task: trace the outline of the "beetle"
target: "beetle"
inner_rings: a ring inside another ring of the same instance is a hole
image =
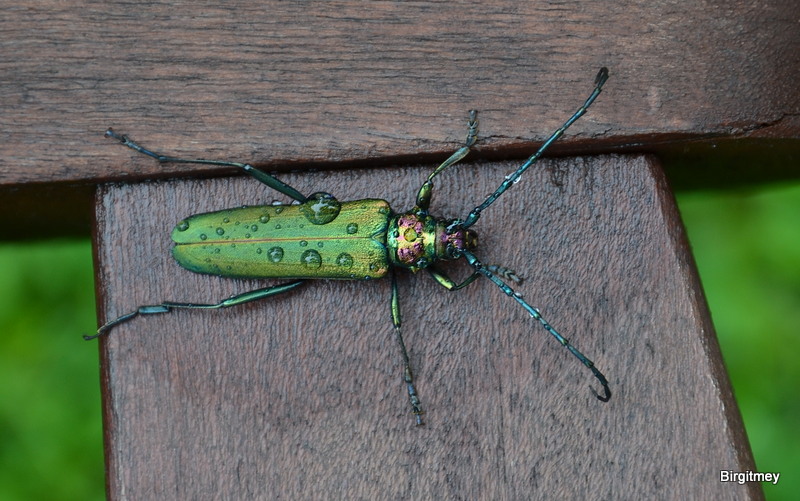
[[[235,167],[294,200],[294,204],[241,207],[194,215],[180,221],[172,231],[173,256],[182,267],[194,272],[237,278],[282,278],[290,281],[232,296],[215,304],[198,304],[166,301],[156,305],[146,305],[101,325],[95,335],[83,337],[92,340],[136,316],[166,313],[174,309],[216,309],[234,306],[289,292],[310,279],[343,279],[366,280],[391,276],[391,317],[404,364],[403,379],[416,425],[422,425],[422,406],[416,390],[407,350],[402,335],[396,269],[426,270],[438,284],[452,291],[466,287],[483,275],[520,305],[581,362],[591,371],[603,388],[603,396],[589,388],[600,401],[607,402],[611,396],[608,380],[598,368],[542,317],[540,313],[508,285],[507,280],[519,282],[515,272],[504,267],[484,265],[473,252],[477,245],[477,234],[471,228],[480,218],[481,213],[509,189],[576,120],[583,116],[599,95],[608,77],[608,70],[603,66],[596,76],[594,89],[581,107],[520,166],[462,220],[437,218],[429,214],[435,176],[465,158],[477,140],[478,129],[477,112],[470,110],[466,142],[430,174],[419,189],[414,207],[409,211],[394,213],[386,201],[377,198],[340,202],[331,194],[320,192],[307,196],[269,174],[239,162],[178,158],[153,152],[111,129],[106,130],[107,136],[136,151],[164,163],[188,163]],[[475,271],[458,284],[437,267],[437,262],[463,259]]]

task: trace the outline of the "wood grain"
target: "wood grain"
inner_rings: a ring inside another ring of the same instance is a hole
[[[465,114],[470,107],[482,110],[486,154],[510,156],[545,138],[582,99],[599,67],[609,66],[612,77],[603,98],[556,149],[567,152],[616,148],[657,151],[659,146],[701,138],[777,137],[797,139],[800,130],[798,88],[800,41],[796,28],[800,5],[791,0],[676,3],[672,0],[605,2],[515,2],[495,0],[436,2],[346,2],[165,2],[85,1],[76,2],[22,1],[4,7],[0,22],[2,96],[0,111],[0,184],[88,182],[208,173],[214,170],[197,166],[158,166],[138,158],[134,163],[101,136],[110,125],[164,150],[283,166],[376,160],[384,166],[390,158],[441,155],[461,139]]]
[[[614,395],[607,405],[596,400],[586,387],[596,383],[588,372],[519,307],[485,279],[451,294],[423,274],[400,277],[404,326],[428,425],[414,428],[401,380],[400,356],[391,331],[388,282],[317,281],[288,295],[224,311],[191,311],[137,319],[119,327],[102,342],[109,499],[225,497],[255,499],[588,499],[761,499],[760,486],[719,483],[720,469],[755,469],[680,221],[660,167],[651,157],[603,156],[543,161],[480,219],[480,258],[515,269],[526,279],[518,290],[608,375]],[[101,188],[97,201],[98,282],[102,316],[109,319],[141,305],[166,300],[207,302],[269,283],[201,276],[182,269],[170,259],[168,231],[184,215],[244,204],[269,203],[282,198],[250,179],[238,178],[112,185]],[[399,209],[412,205],[414,193],[432,166],[281,175],[282,179],[307,194],[324,188],[344,200],[380,196]],[[440,179],[432,206],[442,216],[465,215],[516,163],[463,164]]]

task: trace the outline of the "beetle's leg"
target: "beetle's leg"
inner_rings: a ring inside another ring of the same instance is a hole
[[[517,283],[520,283],[524,280],[515,271],[509,268],[499,265],[486,265],[485,268],[494,274]]]
[[[167,313],[174,309],[184,308],[185,309],[216,309],[234,306],[284,293],[289,291],[297,287],[305,282],[305,280],[294,281],[255,290],[232,296],[216,304],[196,304],[192,303],[164,302],[158,305],[141,306],[137,310],[121,316],[108,322],[99,328],[96,334],[90,336],[84,335],[84,339],[89,340],[96,338],[107,332],[112,328],[133,318],[139,315],[147,315],[152,314]]]
[[[437,283],[452,291],[458,290],[467,286],[480,276],[480,272],[476,271],[461,283],[457,284],[447,275],[440,270],[434,267],[428,267],[427,270]],[[486,267],[490,272],[508,279],[516,283],[521,283],[523,279],[517,275],[515,271],[505,267],[497,265],[487,265]]]
[[[411,407],[418,426],[423,425],[422,416],[424,412],[421,408],[421,403],[417,395],[413,380],[413,376],[407,351],[402,337],[401,328],[401,318],[399,304],[399,297],[396,277],[396,273],[392,270],[392,285],[391,314],[397,341],[400,347],[404,363],[404,372],[403,379],[406,385]]]
[[[154,152],[143,147],[131,140],[128,136],[114,132],[110,127],[105,133],[105,137],[110,137],[116,139],[126,146],[140,153],[151,157],[157,160],[161,163],[191,163],[235,167],[241,169],[259,181],[276,190],[298,201],[303,202],[308,199],[294,188],[284,183],[273,176],[251,166],[252,165],[236,162],[211,160],[201,159],[187,159],[174,157]]]
[[[461,283],[457,284],[448,276],[443,272],[433,267],[428,267],[426,269],[435,281],[449,290],[452,291],[458,290],[467,286],[477,279],[481,274],[476,271]]]
[[[433,186],[432,179],[444,170],[460,161],[469,153],[470,149],[477,141],[478,128],[477,111],[471,109],[469,113],[468,132],[464,146],[460,148],[455,152],[431,173],[421,187],[417,196],[416,207],[426,212],[429,207],[432,195]]]
[[[593,103],[600,93],[604,84],[608,78],[608,69],[604,67],[597,74],[595,82],[595,88],[585,102],[560,128],[556,130],[532,156],[514,172],[506,176],[504,180],[494,193],[488,195],[482,204],[474,208],[468,215],[463,224],[464,229],[472,226],[479,218],[481,212],[489,206],[516,182],[525,171],[538,160],[554,141],[556,141],[576,120],[585,114],[590,105]]]
[[[462,251],[468,263],[479,273],[484,275],[500,288],[503,292],[516,301],[534,318],[538,320],[551,335],[553,336],[589,369],[604,388],[604,396],[599,395],[594,389],[590,387],[595,396],[602,401],[606,402],[610,399],[611,395],[608,382],[605,376],[595,367],[594,363],[585,356],[566,339],[553,328],[541,315],[537,309],[533,307],[524,300],[521,295],[517,293],[499,278],[490,271],[472,254],[468,251]]]

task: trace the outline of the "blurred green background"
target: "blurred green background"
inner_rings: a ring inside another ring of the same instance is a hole
[[[104,499],[101,416],[97,343],[84,343],[79,336],[96,326],[90,242],[84,241],[48,241],[25,244],[0,244],[0,265],[3,271],[0,293],[0,500]],[[765,495],[773,501],[795,499],[800,487],[800,434],[795,430],[800,412],[800,365],[796,361],[800,340],[796,335],[800,317],[800,182],[718,192],[682,191],[677,196],[748,433],[759,471],[783,473],[778,486],[764,485]]]

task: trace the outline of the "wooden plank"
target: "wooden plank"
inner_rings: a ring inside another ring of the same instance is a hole
[[[194,311],[139,318],[119,327],[102,341],[109,499],[195,498],[206,497],[305,499],[319,498],[408,499],[762,499],[759,484],[720,483],[720,469],[755,469],[675,205],[660,168],[652,157],[604,156],[543,161],[530,172],[479,221],[480,258],[516,269],[526,280],[518,290],[608,375],[614,395],[607,405],[593,398],[586,385],[596,385],[591,374],[512,301],[485,279],[450,294],[424,274],[400,277],[404,327],[428,424],[415,428],[401,382],[401,362],[389,319],[389,282],[318,281],[290,294],[225,311]],[[170,257],[169,231],[184,215],[244,204],[261,204],[283,199],[250,179],[240,178],[111,185],[101,188],[97,201],[98,282],[102,317],[112,318],[140,305],[165,300],[207,302],[270,283],[196,275],[179,268]],[[344,200],[380,195],[398,209],[412,206],[416,189],[433,166],[281,175],[282,179],[305,193],[326,189]],[[516,163],[466,164],[440,178],[432,206],[442,216],[465,215]]]
[[[563,152],[635,147],[655,151],[659,145],[712,136],[725,138],[760,137],[797,138],[800,131],[797,58],[800,42],[796,28],[800,4],[791,0],[735,1],[716,4],[655,1],[545,3],[492,0],[449,2],[371,2],[367,10],[361,2],[226,2],[224,6],[166,2],[58,2],[21,1],[4,9],[0,22],[2,93],[0,112],[0,185],[140,179],[164,175],[195,175],[213,170],[196,166],[158,167],[139,158],[132,163],[101,135],[108,126],[115,126],[161,149],[287,167],[319,163],[386,160],[403,156],[432,161],[460,139],[467,109],[480,109],[485,130],[484,152],[498,156],[518,155],[553,130],[587,90],[598,67],[609,66],[613,78],[598,105],[557,148]]]

